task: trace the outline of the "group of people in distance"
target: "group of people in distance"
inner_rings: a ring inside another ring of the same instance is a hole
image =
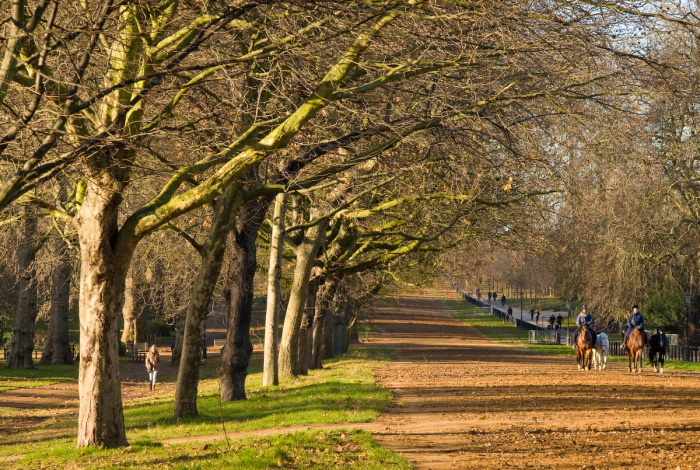
[[[631,333],[637,326],[644,332],[644,317],[639,311],[638,305],[634,304],[632,310],[628,317],[626,327],[624,331],[622,345],[624,349]],[[588,325],[593,337],[593,344],[595,344],[598,333],[595,327],[595,320],[591,314],[587,310],[586,306],[582,305],[579,313],[576,319],[577,328],[573,337],[577,339],[583,324]]]

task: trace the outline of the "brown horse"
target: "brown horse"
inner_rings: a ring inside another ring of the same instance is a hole
[[[646,333],[637,327],[631,332],[626,344],[626,352],[628,360],[628,371],[642,374],[642,359],[644,347],[647,342]]]
[[[579,370],[590,370],[591,368],[593,347],[593,337],[588,325],[582,325],[577,341],[576,355]]]

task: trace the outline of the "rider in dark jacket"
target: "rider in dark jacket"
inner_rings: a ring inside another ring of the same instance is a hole
[[[594,327],[595,325],[595,321],[592,315],[588,313],[585,305],[582,305],[581,310],[576,319],[577,328],[573,337],[577,340],[582,327],[584,324],[588,325],[590,331],[593,337],[593,345],[596,342],[597,334]]]
[[[627,321],[626,329],[624,335],[623,345],[625,345],[628,339],[634,328],[639,327],[644,333],[644,319],[642,314],[640,313],[637,305],[634,305],[630,314]]]

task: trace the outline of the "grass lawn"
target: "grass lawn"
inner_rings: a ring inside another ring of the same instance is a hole
[[[36,369],[8,369],[0,365],[0,392],[6,390],[21,388],[37,387],[78,379],[78,370],[77,365],[41,366],[36,361]]]
[[[0,455],[22,455],[22,459],[2,463],[4,468],[217,468],[330,468],[349,466],[356,468],[411,468],[404,459],[378,447],[368,433],[357,431],[309,431],[261,436],[238,437],[229,443],[219,438],[165,446],[163,440],[246,431],[262,431],[300,425],[364,422],[373,420],[391,399],[390,391],[374,385],[373,371],[388,360],[388,351],[379,349],[355,348],[345,357],[327,361],[323,369],[283,383],[277,387],[261,387],[262,373],[250,374],[247,381],[248,400],[220,404],[213,360],[204,367],[199,390],[198,417],[178,421],[172,418],[173,396],[160,396],[125,405],[125,426],[131,447],[117,450],[75,449],[76,415],[67,416],[30,431],[5,435],[0,446]]]

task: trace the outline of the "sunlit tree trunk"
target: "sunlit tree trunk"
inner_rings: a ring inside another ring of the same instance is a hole
[[[136,305],[133,278],[132,274],[130,272],[127,276],[125,283],[124,298],[124,304],[122,312],[124,323],[123,331],[121,337],[121,341],[128,344],[137,342],[138,336],[138,315],[136,311]]]
[[[174,414],[176,418],[198,415],[197,395],[205,321],[208,313],[211,300],[221,269],[227,242],[227,235],[231,230],[240,201],[238,187],[234,185],[228,188],[225,193],[217,202],[212,228],[207,244],[201,249],[202,260],[198,276],[195,281],[185,318],[183,344],[176,387]]]
[[[299,374],[299,366],[298,343],[302,317],[305,308],[311,271],[319,249],[325,239],[327,221],[323,220],[307,230],[302,241],[296,250],[296,263],[293,282],[283,328],[279,354],[279,376],[295,376]]]
[[[277,351],[278,340],[277,336],[278,320],[281,296],[281,277],[282,257],[284,238],[284,221],[286,194],[281,192],[276,198],[272,222],[272,228],[270,246],[270,261],[268,273],[266,314],[263,371],[263,386],[278,385],[278,374]]]
[[[77,446],[119,447],[127,445],[124,425],[118,353],[118,317],[121,313],[126,277],[135,245],[115,247],[118,230],[118,211],[123,186],[109,178],[107,171],[90,180],[86,196],[76,219],[81,251],[80,292],[79,304],[81,333],[80,339],[79,386],[80,406],[79,410]]]

